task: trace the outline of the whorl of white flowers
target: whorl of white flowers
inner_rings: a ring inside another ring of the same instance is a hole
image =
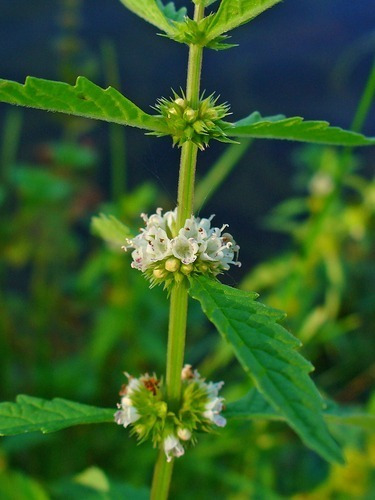
[[[122,397],[114,417],[116,423],[125,427],[131,426],[131,433],[136,435],[140,442],[150,438],[155,447],[161,447],[164,451],[168,462],[183,455],[186,448],[196,443],[198,432],[212,432],[215,427],[225,427],[226,419],[221,415],[224,399],[218,395],[224,383],[206,382],[197,371],[192,369],[191,365],[185,365],[181,372],[182,390],[181,407],[175,412],[170,410],[166,401],[162,381],[158,380],[155,375],[144,374],[138,378],[125,374],[128,378],[128,384],[124,385],[120,393]]]
[[[237,260],[239,249],[231,234],[224,231],[227,226],[225,223],[221,228],[211,226],[212,215],[209,219],[192,216],[185,221],[184,225],[177,233],[176,229],[177,209],[162,214],[162,209],[158,208],[154,215],[140,214],[146,225],[136,237],[127,241],[128,245],[124,246],[123,249],[133,248],[132,256],[133,260],[132,267],[145,273],[152,285],[163,283],[167,287],[175,281],[179,282],[183,281],[184,277],[194,273],[210,274],[214,276],[228,270],[230,265],[241,266]]]

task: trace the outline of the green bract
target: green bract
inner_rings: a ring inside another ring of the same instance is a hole
[[[164,119],[166,127],[168,131],[164,133],[156,132],[151,134],[159,136],[172,135],[173,145],[181,146],[189,141],[195,144],[202,150],[207,147],[210,139],[215,139],[222,142],[233,142],[226,135],[223,129],[223,118],[229,114],[229,106],[227,103],[217,104],[218,98],[212,94],[205,98],[203,94],[200,99],[197,107],[192,107],[191,103],[184,95],[180,96],[174,92],[173,98],[167,99],[163,98],[159,99],[155,107],[160,112],[160,116]]]

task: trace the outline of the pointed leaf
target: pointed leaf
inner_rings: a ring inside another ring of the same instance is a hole
[[[78,77],[75,86],[60,82],[51,81],[32,77],[27,77],[24,85],[11,81],[0,79],[0,101],[44,110],[60,112],[77,116],[96,119],[156,131],[164,129],[161,119],[147,114],[116,90],[110,87],[103,89],[83,77]]]
[[[226,418],[234,418],[251,419],[260,418],[274,420],[285,420],[284,416],[279,412],[276,411],[256,389],[251,389],[244,397],[236,401],[227,404],[224,414]],[[375,415],[369,414],[358,408],[340,405],[326,400],[326,405],[323,411],[323,415],[326,422],[330,424],[345,425],[349,425],[358,427],[364,430],[375,431]]]
[[[163,4],[161,0],[156,0],[157,3],[160,9],[166,17],[172,21],[181,22],[183,22],[185,17],[187,14],[187,10],[185,7],[181,7],[178,11],[173,1],[169,2],[165,5]]]
[[[246,137],[272,139],[282,139],[324,144],[343,146],[356,146],[375,145],[375,137],[367,137],[358,133],[345,130],[338,127],[331,127],[329,123],[325,121],[305,121],[300,117],[285,118],[283,115],[279,115],[268,117],[262,117],[258,112],[254,112],[248,117],[237,122],[225,129],[225,133],[229,136],[238,137]]]
[[[92,217],[91,224],[91,228],[93,233],[100,237],[109,243],[115,245],[119,247],[126,244],[126,239],[131,237],[131,234],[129,228],[119,221],[115,216],[111,215],[108,216],[102,213],[97,217]]]
[[[285,418],[288,423],[299,435],[305,443],[329,461],[343,461],[340,449],[331,437],[322,416],[323,403],[319,393],[308,375],[313,367],[294,349],[300,346],[300,342],[276,322],[282,318],[282,314],[255,301],[255,295],[223,285],[217,281],[203,276],[191,278],[190,296],[200,301],[203,310],[221,334],[231,345],[237,358],[258,389],[272,407]]]
[[[16,399],[16,403],[8,402],[0,403],[0,436],[9,435],[13,435],[30,432],[39,431],[46,433],[55,431],[76,425],[109,422],[114,422],[114,409],[100,408],[57,398],[50,401],[24,395],[19,395]]]
[[[157,2],[157,0],[120,0],[128,9],[143,19],[155,26],[159,28],[169,35],[173,35],[175,31],[173,24],[159,7],[161,2]]]
[[[282,0],[222,0],[218,10],[214,16],[211,19],[206,32],[206,39],[211,40],[237,27],[250,21],[263,12],[281,1]]]

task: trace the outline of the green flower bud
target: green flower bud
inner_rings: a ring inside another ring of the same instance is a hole
[[[168,258],[165,263],[165,269],[170,272],[175,272],[179,270],[181,262],[176,258],[174,257],[170,257],[172,258]]]
[[[186,102],[185,100],[181,98],[178,98],[174,100],[174,103],[178,105],[179,107],[184,108],[186,107]]]
[[[204,263],[200,263],[199,268],[200,272],[204,274],[209,270],[209,266],[208,265]]]
[[[156,268],[156,269],[153,270],[153,274],[154,278],[159,279],[164,279],[167,275],[167,274],[166,270]]]
[[[192,272],[194,268],[193,264],[182,264],[180,270],[184,275],[188,275]]]
[[[198,115],[198,112],[195,110],[189,107],[184,111],[183,118],[189,123],[191,123],[195,121]]]
[[[174,91],[174,97],[170,100],[163,98],[159,99],[156,105],[156,109],[160,112],[161,117],[164,118],[167,132],[155,132],[154,134],[160,136],[167,135],[171,135],[173,139],[173,144],[183,145],[186,141],[190,141],[197,145],[200,149],[204,149],[208,144],[210,139],[215,139],[227,142],[232,142],[227,137],[220,121],[229,113],[229,108],[228,104],[217,104],[218,99],[211,95],[205,98],[201,97],[199,101],[196,110],[189,106],[189,102],[183,94],[180,98]]]
[[[220,118],[218,113],[216,109],[214,108],[210,108],[205,112],[204,117],[205,119],[216,120]]]

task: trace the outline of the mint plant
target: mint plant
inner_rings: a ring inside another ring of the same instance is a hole
[[[51,401],[20,395],[14,403],[0,403],[0,435],[11,435],[34,431],[51,432],[74,425],[107,422],[114,422],[130,429],[140,442],[149,440],[158,451],[151,490],[151,499],[163,499],[168,497],[174,461],[199,441],[199,433],[212,431],[225,426],[227,418],[281,418],[299,435],[303,442],[329,462],[343,462],[341,449],[329,432],[326,421],[333,418],[346,424],[372,421],[370,416],[350,414],[336,406],[327,405],[309,375],[314,368],[297,350],[302,344],[280,324],[285,314],[258,302],[256,293],[243,291],[221,284],[218,277],[232,265],[239,265],[238,258],[240,235],[234,237],[226,231],[226,225],[211,226],[212,217],[200,218],[193,215],[197,154],[215,141],[238,143],[244,138],[282,139],[350,147],[375,145],[375,138],[334,127],[323,121],[305,121],[299,117],[287,118],[281,115],[263,117],[256,111],[238,121],[228,122],[229,103],[220,103],[215,94],[206,95],[200,89],[203,49],[226,50],[235,46],[227,42],[229,31],[255,18],[281,0],[221,0],[216,10],[216,0],[194,0],[194,16],[191,20],[184,9],[177,10],[172,2],[165,5],[159,0],[121,0],[125,7],[155,26],[172,40],[189,46],[186,89],[169,97],[161,97],[154,107],[155,114],[146,113],[111,86],[105,90],[81,76],[74,85],[28,77],[24,85],[0,79],[0,100],[8,103],[91,118],[144,129],[153,137],[171,136],[172,145],[181,148],[177,208],[164,213],[160,207],[151,215],[141,214],[146,226],[135,236],[124,224],[113,216],[100,216],[93,219],[94,230],[106,240],[132,252],[132,267],[142,272],[152,285],[163,285],[169,298],[170,306],[165,378],[160,374],[147,373],[138,377],[127,374],[127,382],[120,391],[121,399],[117,409],[98,408],[58,398]],[[203,311],[230,346],[254,386],[244,399],[225,405],[219,392],[224,382],[208,382],[184,360],[189,295],[200,303]]]

